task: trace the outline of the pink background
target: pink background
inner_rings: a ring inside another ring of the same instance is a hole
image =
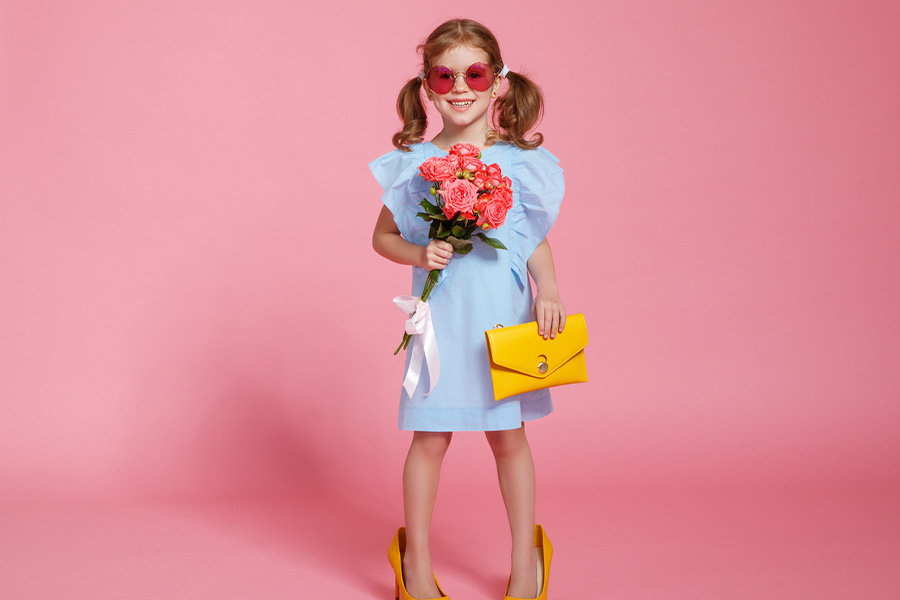
[[[553,568],[557,597],[594,589],[618,598],[803,597],[808,592],[898,592],[900,581],[886,566],[900,559],[900,242],[900,46],[900,8],[893,2],[738,1],[555,3],[456,2],[450,11],[434,3],[110,2],[3,1],[0,5],[0,536],[8,540],[0,577],[21,597],[53,597],[56,583],[27,576],[48,565],[71,565],[84,546],[107,557],[66,584],[74,598],[103,586],[115,597],[245,597],[247,589],[285,598],[311,579],[327,597],[389,597],[391,578],[382,554],[401,517],[399,475],[409,435],[395,430],[402,359],[392,356],[404,319],[389,300],[409,288],[409,271],[375,255],[369,243],[381,193],[365,163],[391,149],[396,93],[420,68],[414,46],[446,17],[471,16],[493,28],[510,68],[529,72],[544,88],[547,106],[540,132],[567,172],[566,202],[550,238],[566,308],[588,317],[590,383],[558,390],[554,415],[529,427],[539,475],[539,517],[562,550]],[[479,434],[457,435],[445,465],[435,533],[449,545],[442,585],[487,598],[506,578],[503,516],[488,448]],[[208,579],[169,552],[171,543],[187,556],[217,556]],[[461,532],[483,532],[489,543],[477,561],[465,555]],[[758,576],[708,562],[724,552]],[[154,557],[156,576],[139,577],[143,557]],[[350,547],[362,570],[340,569]],[[321,567],[309,573],[309,539]]]

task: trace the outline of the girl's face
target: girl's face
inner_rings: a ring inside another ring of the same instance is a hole
[[[464,130],[484,129],[485,134],[488,130],[487,114],[492,98],[496,97],[500,84],[500,78],[495,76],[491,87],[484,91],[473,90],[467,85],[465,73],[473,63],[489,63],[489,56],[484,50],[463,46],[458,46],[444,52],[433,61],[432,66],[446,66],[456,75],[451,91],[444,94],[438,94],[431,89],[426,80],[425,88],[436,109],[443,119],[444,129],[460,133]]]

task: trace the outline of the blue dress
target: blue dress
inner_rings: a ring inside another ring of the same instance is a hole
[[[401,386],[399,429],[418,431],[482,431],[516,429],[524,422],[545,416],[553,410],[549,390],[525,393],[499,401],[494,400],[484,331],[500,324],[507,326],[531,321],[532,291],[528,281],[527,260],[555,222],[564,191],[563,173],[556,158],[545,149],[525,150],[504,142],[498,142],[482,151],[481,160],[486,164],[496,163],[512,181],[513,204],[502,227],[485,233],[505,243],[508,250],[496,249],[473,237],[473,250],[467,255],[454,254],[428,298],[432,316],[440,361],[440,374],[431,394],[427,369],[423,369],[421,379],[411,398]],[[434,201],[428,192],[429,185],[417,170],[426,159],[447,154],[429,142],[411,145],[410,152],[395,150],[372,161],[368,166],[384,190],[382,201],[390,211],[401,234],[406,240],[421,246],[428,243],[429,223],[416,216],[423,198]],[[414,266],[411,295],[418,297],[422,291],[428,271]],[[398,318],[398,339],[402,333],[402,320]],[[409,368],[410,343],[406,361]]]

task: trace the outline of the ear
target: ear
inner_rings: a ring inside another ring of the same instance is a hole
[[[491,97],[496,98],[499,93],[499,89],[502,83],[503,78],[498,75],[495,78],[491,88]]]

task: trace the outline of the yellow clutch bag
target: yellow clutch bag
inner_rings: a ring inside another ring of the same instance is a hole
[[[567,316],[563,333],[557,333],[556,337],[546,340],[538,334],[537,323],[533,322],[507,327],[499,326],[485,332],[495,401],[517,394],[555,386],[588,381],[587,376],[584,349],[588,342],[587,330],[583,314],[579,313]]]

